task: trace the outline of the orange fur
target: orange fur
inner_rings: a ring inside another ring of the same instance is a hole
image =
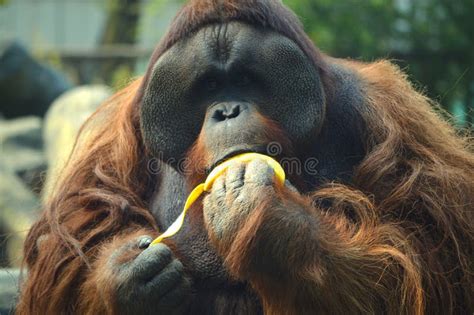
[[[334,184],[319,187],[311,196],[300,197],[288,192],[281,192],[283,200],[304,202],[321,224],[316,243],[300,245],[316,249],[299,268],[292,271],[293,279],[281,283],[264,274],[249,271],[252,241],[257,237],[247,225],[236,237],[235,247],[224,253],[228,267],[234,276],[248,278],[259,295],[268,314],[300,314],[318,310],[322,313],[388,313],[393,314],[454,313],[472,313],[474,309],[474,215],[474,157],[469,140],[461,137],[432,110],[430,101],[412,88],[401,71],[386,61],[367,63],[331,60],[355,71],[362,81],[368,106],[361,114],[370,131],[366,139],[367,156],[356,170],[353,185]],[[139,102],[148,73],[105,103],[83,128],[72,155],[56,185],[40,219],[31,229],[25,244],[25,265],[28,269],[28,277],[22,287],[21,297],[17,309],[17,314],[113,313],[112,276],[105,262],[112,251],[141,233],[152,233],[158,229],[146,203],[159,182],[147,172],[148,155],[141,140],[138,112]],[[272,28],[295,40],[322,71],[326,90],[333,88],[324,68],[324,57],[315,49],[299,27],[277,1],[206,1],[191,1],[174,21],[170,32],[157,49],[152,61],[178,40],[204,23],[236,18]],[[259,226],[267,217],[258,208],[249,220],[251,226]],[[327,199],[333,200],[331,210],[323,210],[318,204]],[[246,254],[240,259],[236,253]]]

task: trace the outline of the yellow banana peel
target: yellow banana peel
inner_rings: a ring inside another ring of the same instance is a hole
[[[235,156],[227,160],[215,167],[207,177],[204,183],[202,183],[196,186],[189,195],[185,203],[184,209],[177,219],[172,223],[166,231],[155,239],[151,244],[152,245],[160,243],[163,239],[168,238],[176,234],[181,228],[184,222],[185,217],[188,210],[195,201],[200,197],[202,193],[210,191],[215,180],[224,173],[232,163],[238,162],[247,163],[255,159],[262,159],[273,169],[276,179],[279,184],[283,185],[285,180],[285,173],[281,165],[276,160],[269,156],[258,153],[244,153]]]

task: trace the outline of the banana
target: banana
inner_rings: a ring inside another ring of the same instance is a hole
[[[196,186],[189,195],[185,203],[184,209],[179,216],[166,231],[155,239],[150,245],[155,245],[161,242],[163,239],[168,238],[176,234],[182,228],[187,211],[196,200],[200,197],[203,192],[207,192],[211,190],[213,184],[218,177],[225,173],[231,164],[237,162],[247,163],[255,159],[262,159],[272,168],[275,174],[275,178],[278,184],[282,185],[284,184],[286,175],[281,165],[276,160],[269,156],[257,153],[245,153],[234,156],[215,167],[207,177],[204,183],[202,183]]]

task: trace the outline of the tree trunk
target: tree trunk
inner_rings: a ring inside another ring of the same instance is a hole
[[[119,44],[132,45],[136,42],[137,32],[140,15],[140,6],[141,0],[108,0],[108,7],[109,13],[101,39],[100,44],[104,46],[111,46]],[[111,84],[113,80],[115,72],[120,69],[122,71],[128,71],[129,73],[133,73],[133,71],[135,60],[126,59],[120,58],[122,59],[110,59],[103,62],[100,67],[100,71],[99,75],[103,78],[106,83]]]

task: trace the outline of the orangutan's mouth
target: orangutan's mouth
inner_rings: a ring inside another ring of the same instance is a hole
[[[225,151],[221,154],[218,157],[211,165],[210,167],[206,169],[206,173],[209,174],[215,167],[223,162],[228,159],[237,155],[245,153],[251,153],[251,152],[255,153],[268,154],[266,149],[267,145],[262,144],[264,145],[258,145],[249,147],[248,145],[241,145],[235,146]]]

